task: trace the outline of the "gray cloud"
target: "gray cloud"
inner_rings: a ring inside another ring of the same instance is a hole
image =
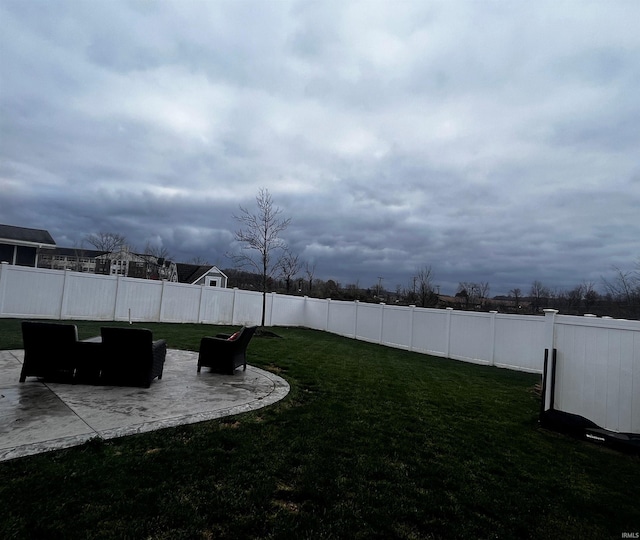
[[[142,249],[147,242],[162,245],[183,261],[199,255],[225,267],[236,224],[232,217],[240,205],[251,206],[258,189],[266,186],[292,223],[285,238],[302,259],[316,263],[316,277],[369,286],[383,275],[385,287],[407,286],[417,269],[430,264],[443,292],[453,292],[459,281],[489,281],[493,295],[539,280],[551,287],[566,288],[608,274],[613,264],[629,269],[640,254],[640,177],[639,36],[634,25],[640,13],[636,2],[574,5],[543,2],[527,5],[485,2],[274,2],[125,1],[89,3],[72,0],[53,3],[0,0],[0,222],[49,230],[60,245],[77,245],[87,234],[102,230],[118,231]]]

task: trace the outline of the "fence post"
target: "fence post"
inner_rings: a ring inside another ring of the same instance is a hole
[[[117,321],[117,315],[120,302],[121,292],[121,281],[122,277],[123,276],[119,275],[116,278],[116,291],[114,301],[113,321]]]
[[[445,350],[445,357],[448,358],[450,357],[450,353],[451,331],[451,320],[453,312],[453,307],[446,307],[446,320],[445,333],[446,337]]]
[[[163,322],[164,318],[164,297],[165,287],[166,281],[163,280],[161,284],[161,293],[159,310],[158,317],[158,322]]]
[[[8,271],[9,267],[8,262],[2,261],[0,265],[0,316],[4,315],[4,303],[6,287],[6,284],[8,280]]]
[[[331,298],[327,298],[327,313],[325,327],[325,331],[329,331],[330,312]]]
[[[354,321],[354,325],[353,338],[357,340],[357,334],[358,314],[359,300],[355,300],[354,302],[355,306]]]
[[[383,345],[384,318],[384,310],[386,303],[384,302],[380,302],[380,332],[379,343]]]
[[[308,311],[308,296],[306,295],[304,296],[303,305],[303,326],[307,327],[311,326],[308,323],[307,317]]]
[[[232,308],[231,313],[231,320],[230,324],[233,326],[235,323],[235,312],[236,298],[238,291],[238,287],[234,287],[233,290]]]
[[[499,311],[490,311],[491,316],[490,331],[490,338],[491,340],[490,345],[490,349],[489,360],[491,366],[495,365],[495,351],[496,329],[496,316]]]
[[[276,292],[272,292],[271,295],[271,303],[269,313],[269,325],[267,326],[274,326],[273,321],[273,317],[274,305],[276,301]]]
[[[553,392],[552,378],[556,368],[555,363],[556,355],[554,354],[555,344],[555,320],[558,310],[552,309],[544,309],[545,319],[545,357],[548,358],[548,368],[546,371],[546,380],[544,380],[542,385],[545,390],[542,400],[542,410],[545,411],[549,409],[553,400],[552,390]]]
[[[416,306],[414,304],[410,304],[412,305],[409,305],[410,311],[410,321],[409,326],[410,332],[408,348],[409,351],[413,351],[413,345],[414,339],[413,341],[414,333],[414,315]]]
[[[199,299],[198,319],[197,321],[199,325],[203,322],[202,317],[203,300],[205,285],[201,285],[201,289]]]
[[[68,302],[67,284],[68,270],[64,270],[63,278],[62,295],[60,304],[59,315],[59,320],[63,320],[63,314],[65,314],[67,310]]]

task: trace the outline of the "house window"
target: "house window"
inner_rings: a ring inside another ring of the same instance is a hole
[[[209,278],[209,282],[208,285],[210,286],[217,287],[218,285],[218,281],[217,279],[213,279]]]
[[[13,264],[14,256],[14,246],[6,244],[0,244],[0,262],[8,262],[9,264]]]
[[[25,246],[17,246],[16,258],[15,265],[28,266],[35,267],[36,265],[37,252],[36,248],[29,247]]]

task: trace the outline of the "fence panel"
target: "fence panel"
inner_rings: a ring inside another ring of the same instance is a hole
[[[384,306],[382,313],[383,318],[382,323],[382,343],[396,348],[409,349],[411,345],[412,337],[412,308],[393,306]]]
[[[353,302],[331,301],[328,304],[329,317],[328,315],[327,331],[343,336],[354,337],[355,333],[355,325],[357,304]]]
[[[158,281],[119,277],[118,280],[115,315],[114,320],[125,321],[123,320],[159,322],[160,315],[163,287],[163,282]]]
[[[200,305],[202,293],[202,286],[197,285],[183,284],[164,282],[163,287],[160,320],[164,322],[196,323],[199,322]]]
[[[258,292],[235,289],[235,296],[233,318],[231,324],[248,326],[261,324],[262,304],[262,294]]]
[[[357,314],[356,337],[364,341],[379,343],[381,341],[382,319],[382,315],[383,305],[379,304],[374,304],[358,303]]]
[[[554,341],[558,352],[556,371],[555,406],[558,410],[582,416],[611,431],[640,433],[640,333],[635,322],[563,316],[557,316]]]
[[[27,318],[41,318],[56,319],[60,318],[65,279],[65,273],[60,271],[17,266],[2,264],[0,296],[2,315],[6,317]]]
[[[118,285],[118,277],[72,272],[68,272],[65,283],[64,302],[61,318],[66,319],[95,320],[114,320],[115,301]]]
[[[485,364],[492,364],[491,351],[492,347],[491,338],[491,314],[487,313],[480,313],[456,311],[452,311],[451,320],[451,330],[449,357],[474,363]]]
[[[233,321],[233,313],[236,289],[230,289],[214,287],[204,287],[201,291],[201,301],[199,309],[199,322],[209,324],[231,325]]]
[[[305,298],[298,296],[290,296],[278,294],[273,294],[270,314],[270,320],[269,324],[273,326],[304,326]]]
[[[328,301],[320,299],[305,297],[304,318],[304,326],[318,330],[326,330],[327,326]]]
[[[412,325],[412,350],[418,352],[440,356],[447,356],[448,352],[448,327],[447,322],[451,312],[450,310],[443,310],[423,308],[415,308]]]
[[[544,328],[545,322],[543,317],[515,315],[509,315],[495,314],[495,335],[493,364],[497,366],[534,373],[542,373],[543,368],[544,334]]]

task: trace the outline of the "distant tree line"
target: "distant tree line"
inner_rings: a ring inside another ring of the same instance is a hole
[[[487,311],[492,310],[508,313],[538,314],[548,307],[558,309],[562,314],[583,315],[587,313],[618,318],[640,319],[640,257],[630,271],[614,267],[614,276],[608,279],[602,278],[600,293],[593,282],[585,281],[567,290],[554,289],[535,279],[528,289],[513,288],[506,296],[490,296],[490,284],[486,282],[460,282],[454,296],[441,295],[431,266],[426,265],[417,269],[406,286],[398,285],[392,290],[384,288],[382,276],[371,286],[361,287],[359,282],[344,285],[332,279],[324,280],[315,277],[315,263],[304,262],[285,244],[279,235],[290,225],[290,219],[280,218],[281,210],[275,206],[267,189],[261,189],[256,199],[258,211],[254,213],[242,207],[239,215],[233,216],[241,225],[235,239],[242,249],[229,255],[237,267],[223,269],[228,278],[228,286],[263,292],[263,297],[268,292],[350,301],[358,301],[433,308],[452,307],[458,309]],[[111,252],[121,249],[127,245],[124,235],[103,232],[87,236],[86,241],[97,249]],[[162,258],[170,258],[165,248],[156,248],[147,242],[143,253]]]
[[[439,308],[452,307],[456,309],[483,311],[496,310],[503,313],[541,314],[545,308],[558,309],[561,314],[577,315],[592,314],[611,317],[636,319],[640,318],[640,258],[632,271],[624,271],[616,268],[614,278],[602,280],[601,291],[596,290],[596,283],[585,281],[567,290],[552,288],[535,279],[528,289],[513,288],[508,295],[490,297],[489,282],[460,282],[454,296],[440,294],[439,287],[434,284],[434,276],[430,265],[417,270],[407,286],[397,285],[393,291],[385,289],[379,282],[368,287],[361,287],[358,282],[344,285],[331,279],[324,280],[313,277],[313,270],[300,263],[298,273],[283,272],[267,280],[267,289],[272,292],[338,300],[409,305],[420,307]],[[224,270],[229,278],[229,286],[252,290],[260,290],[262,276],[231,268]]]

